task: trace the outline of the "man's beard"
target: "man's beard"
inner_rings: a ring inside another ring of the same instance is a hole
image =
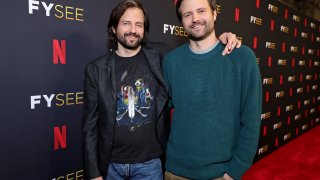
[[[200,21],[196,22],[189,26],[189,27],[186,31],[188,35],[189,38],[194,41],[200,41],[204,39],[210,35],[214,30],[214,26],[210,26],[207,21],[203,20],[204,21]],[[203,26],[201,32],[192,32],[195,31],[197,30],[193,30],[193,27],[198,25]]]
[[[122,36],[117,35],[117,40],[124,48],[132,50],[137,49],[141,44],[143,40],[143,38],[141,38],[141,36],[135,33],[133,33],[129,32],[131,33],[126,33]],[[129,42],[129,40],[127,40],[127,36],[135,36],[133,37],[137,38],[134,43]]]

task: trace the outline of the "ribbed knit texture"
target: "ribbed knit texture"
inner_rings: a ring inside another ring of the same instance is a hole
[[[261,109],[261,79],[259,70],[254,53],[247,46],[242,46],[238,49],[233,50],[231,54],[224,56],[221,55],[224,47],[220,42],[213,50],[205,54],[194,54],[189,48],[188,44],[183,45],[167,55],[164,62],[163,67],[164,75],[169,85],[174,111],[171,131],[167,148],[166,170],[176,175],[194,179],[210,179],[220,177],[226,172],[235,179],[239,179],[252,163],[257,147],[259,137]]]

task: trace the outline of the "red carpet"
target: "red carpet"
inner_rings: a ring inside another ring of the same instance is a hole
[[[320,180],[320,124],[290,142],[264,158],[256,162],[245,174],[242,179],[245,180]]]

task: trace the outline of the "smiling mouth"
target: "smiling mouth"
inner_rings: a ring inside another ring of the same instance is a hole
[[[200,30],[204,25],[200,23],[198,23],[191,26],[191,28],[195,30]]]

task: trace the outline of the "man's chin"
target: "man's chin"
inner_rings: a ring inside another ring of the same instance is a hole
[[[204,36],[197,36],[189,35],[189,39],[193,40],[194,41],[200,41],[206,38],[206,36],[202,35]]]

